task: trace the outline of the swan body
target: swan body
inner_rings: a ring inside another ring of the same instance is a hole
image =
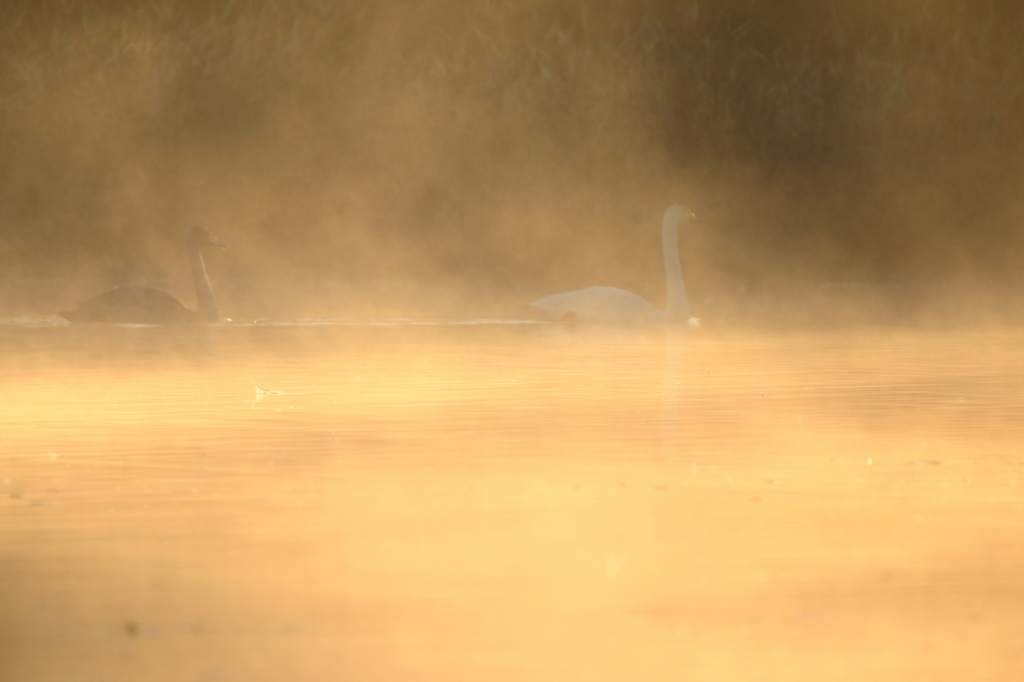
[[[557,320],[600,321],[641,321],[659,317],[662,313],[640,296],[627,290],[613,287],[596,286],[581,290],[552,295],[529,304],[531,308],[546,319]]]
[[[664,211],[662,226],[663,253],[668,291],[668,297],[665,311],[660,311],[639,295],[620,288],[599,286],[548,296],[529,304],[533,311],[545,320],[572,320],[596,322],[633,322],[653,320],[689,320],[689,310],[678,253],[678,227],[682,223],[695,221],[693,213],[683,206],[675,204]]]
[[[83,301],[74,310],[59,312],[60,316],[71,322],[158,324],[167,324],[216,321],[219,317],[200,249],[204,245],[227,248],[204,228],[197,227],[190,231],[186,239],[186,250],[190,263],[196,291],[196,310],[189,309],[167,292],[155,288],[133,285],[122,285]]]

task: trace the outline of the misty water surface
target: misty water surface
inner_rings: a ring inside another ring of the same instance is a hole
[[[1024,502],[1021,498],[1024,363],[1022,334],[889,331],[767,334],[505,323],[325,323],[169,328],[4,324],[0,329],[0,673],[3,680],[643,680],[1014,679],[1024,672]]]

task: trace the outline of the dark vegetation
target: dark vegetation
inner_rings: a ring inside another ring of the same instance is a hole
[[[304,277],[352,283],[397,280],[504,291],[514,298],[597,283],[625,286],[657,298],[661,282],[657,221],[663,206],[681,200],[710,221],[685,244],[690,286],[706,292],[814,287],[829,281],[930,287],[971,282],[1009,293],[1024,283],[1024,154],[1024,8],[1000,0],[723,0],[719,2],[493,0],[469,3],[440,0],[254,2],[7,0],[0,10],[0,262],[8,276],[125,279],[168,276],[184,269],[179,237],[192,223],[204,224],[235,248],[221,278]]]

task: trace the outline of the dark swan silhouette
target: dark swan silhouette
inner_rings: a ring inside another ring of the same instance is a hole
[[[60,311],[59,315],[70,322],[162,324],[217,321],[218,313],[200,249],[204,245],[227,248],[204,228],[195,227],[186,236],[186,250],[191,267],[196,293],[196,310],[189,309],[171,295],[161,290],[137,285],[122,285],[83,301],[73,311]]]
[[[528,304],[534,313],[545,319],[599,322],[623,322],[653,320],[686,321],[696,325],[696,318],[689,318],[689,308],[682,276],[678,250],[678,228],[681,223],[697,222],[693,213],[683,205],[673,204],[664,212],[662,226],[663,254],[668,293],[665,311],[657,310],[647,300],[632,292],[618,288],[601,286],[548,296]]]

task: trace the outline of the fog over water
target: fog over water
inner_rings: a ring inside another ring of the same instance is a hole
[[[1021,128],[1024,11],[997,0],[628,2],[515,1],[253,2],[8,0],[0,6],[0,528],[0,680],[45,680],[964,680],[1019,679],[1024,669],[1023,453]],[[525,303],[590,286],[620,287],[666,309],[661,214],[676,202],[696,213],[679,229],[679,257],[692,321],[591,325],[575,314],[555,322],[535,321]],[[199,234],[219,321],[194,324],[69,324],[58,313],[117,285],[153,286],[213,318],[210,300],[198,306],[184,236],[200,225],[228,248]]]

